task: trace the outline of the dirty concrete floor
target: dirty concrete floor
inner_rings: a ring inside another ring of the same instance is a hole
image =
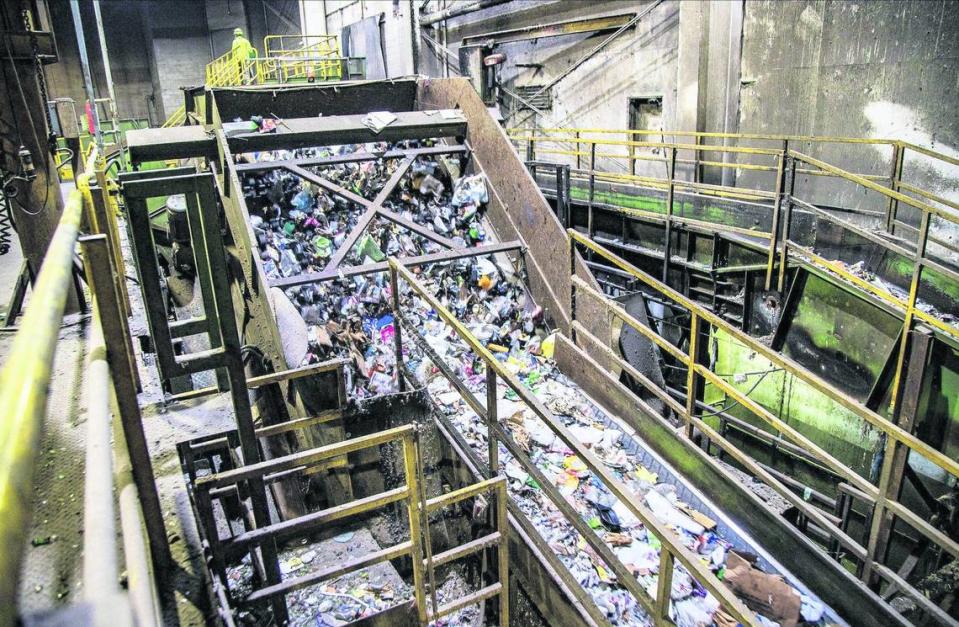
[[[66,320],[60,332],[48,404],[48,414],[35,467],[33,512],[20,580],[20,607],[23,614],[39,612],[80,600],[82,596],[83,496],[83,480],[85,445],[85,405],[84,374],[89,316],[73,313]],[[0,336],[0,361],[5,360],[13,341],[13,334],[3,332]]]
[[[24,615],[46,613],[82,600],[83,524],[83,487],[85,444],[85,367],[90,319],[89,314],[73,314],[66,317],[59,338],[44,430],[36,465],[34,511],[20,584],[20,606]],[[152,355],[143,355],[135,345],[143,388],[140,402],[171,549],[176,564],[162,574],[166,579],[160,585],[165,625],[205,625],[209,607],[201,573],[200,546],[175,450],[177,441],[233,427],[232,408],[227,395],[217,395],[164,407],[158,375]],[[20,266],[20,248],[15,244],[0,264],[0,291],[5,308]],[[130,322],[134,336],[147,333],[141,294],[134,281],[127,282],[134,314]],[[14,334],[0,331],[0,364],[8,357]],[[121,227],[128,276],[134,274],[125,228]],[[122,561],[122,542],[118,536],[119,557]],[[126,573],[120,564],[121,584]]]
[[[79,600],[82,596],[83,482],[85,447],[85,417],[84,362],[88,345],[89,315],[74,313],[67,316],[60,331],[48,398],[47,415],[36,460],[34,480],[33,517],[26,535],[27,540],[20,577],[19,602],[23,614],[35,614]],[[22,256],[18,238],[13,236],[9,253],[0,259],[0,313],[5,321],[9,299],[21,268]],[[5,365],[13,343],[13,330],[0,332],[0,364]],[[24,307],[30,302],[30,292],[28,288]],[[70,188],[64,187],[63,194],[69,193]]]

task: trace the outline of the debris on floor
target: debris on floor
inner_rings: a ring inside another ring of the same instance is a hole
[[[414,593],[388,561],[318,584],[289,592],[286,597],[289,614],[289,625],[300,627],[336,627],[372,616],[408,600]],[[286,580],[305,576],[382,549],[366,528],[359,528],[320,542],[301,541],[297,546],[280,551],[278,555],[282,578]],[[228,569],[228,582],[231,589],[241,595],[250,591],[253,572],[247,555],[240,566]],[[258,624],[259,617],[252,613],[241,614],[240,619],[246,624]]]

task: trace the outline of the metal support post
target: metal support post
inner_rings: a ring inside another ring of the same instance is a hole
[[[917,415],[920,393],[933,342],[933,336],[928,330],[916,329],[910,341],[908,368],[903,385],[903,391],[899,408],[895,421],[901,428],[911,432]],[[898,445],[894,439],[888,438],[885,455],[889,455],[890,468],[887,490],[889,499],[898,499],[901,489],[909,453],[908,447]],[[884,562],[892,532],[893,515],[887,510],[880,525],[874,548],[876,561]],[[884,458],[883,470],[887,460]]]
[[[408,492],[407,503],[412,549],[412,563],[414,592],[419,623],[425,626],[428,622],[423,565],[423,555],[421,521],[421,512],[418,502],[418,488],[416,462],[416,451],[412,438],[408,436],[402,439],[404,469]]]
[[[668,185],[665,210],[666,221],[665,226],[664,253],[664,262],[662,279],[664,283],[668,284],[668,278],[670,265],[673,209],[675,181],[676,147],[670,147],[668,161]]]
[[[117,102],[106,40],[104,31],[100,4],[100,0],[94,0],[93,5],[103,64],[109,96],[109,103],[114,141],[119,148],[118,154],[121,170],[126,168],[126,159],[122,133],[119,126],[119,116],[117,106]],[[129,302],[124,299],[125,307],[129,309]]]
[[[687,393],[685,415],[687,438],[693,439],[693,425],[692,421],[694,413],[696,410],[696,366],[699,349],[699,318],[695,312],[691,310],[690,315],[690,329],[687,377]]]
[[[86,46],[83,26],[79,7],[78,0],[71,0],[71,9],[80,57],[86,95],[89,104],[90,118],[94,133],[95,141],[100,154],[104,154],[103,140],[96,105],[96,98],[91,74]]]
[[[497,391],[497,377],[495,372],[491,369],[487,367],[486,374],[486,414],[488,433],[489,475],[491,478],[499,475],[498,441],[493,425],[498,424]]]
[[[97,280],[113,276],[115,272],[106,236],[102,234],[80,239],[88,282],[93,293],[103,332],[111,374],[126,446],[132,465],[132,473],[139,495],[146,529],[150,538],[150,549],[158,573],[163,573],[172,562],[147,441],[144,432],[135,383],[129,372],[131,356],[127,355],[128,343],[123,339],[124,326],[118,297],[112,280]]]
[[[570,306],[569,310],[570,324],[569,334],[571,339],[574,344],[576,343],[576,332],[575,327],[572,323],[576,321],[576,286],[575,281],[570,280]],[[569,237],[568,255],[569,261],[569,275],[571,279],[576,275],[576,244],[573,238]]]
[[[665,620],[668,624],[669,618],[669,607],[671,596],[671,590],[674,562],[672,553],[663,548],[660,553],[660,561],[657,585],[656,604],[657,614],[655,624],[662,624]]]
[[[91,192],[94,211],[100,231],[108,236],[108,240],[114,259],[115,266],[119,271],[124,268],[118,227],[116,215],[112,209],[107,189],[108,185],[103,160],[99,159],[94,174],[96,181],[96,187],[91,187]],[[115,278],[125,317],[129,318],[131,310],[125,275],[123,272],[119,272]]]
[[[499,485],[495,495],[496,518],[497,522],[496,527],[501,537],[497,548],[498,562],[498,576],[501,586],[499,597],[499,621],[500,627],[508,627],[510,615],[509,574],[509,531],[507,515],[507,501],[508,497],[507,484],[504,479]]]
[[[777,286],[777,290],[782,294],[785,289],[785,283],[788,265],[788,243],[790,235],[793,203],[793,195],[795,187],[796,165],[796,159],[787,156],[789,167],[789,174],[783,200],[784,206],[783,231],[780,244],[780,253],[779,270]]]
[[[893,146],[892,165],[890,180],[890,189],[895,192],[898,192],[903,170],[905,149],[901,143],[897,141]],[[898,199],[891,197],[888,200],[885,223],[887,232],[894,235],[895,224],[898,208]]]
[[[564,228],[570,228],[570,191],[569,166],[565,165],[557,165],[555,172],[557,214]]]
[[[775,259],[779,238],[780,213],[782,204],[786,173],[785,160],[788,153],[788,140],[783,140],[783,149],[777,160],[775,197],[772,216],[765,285],[765,290],[772,290],[772,280],[775,264]]]
[[[887,501],[895,501],[897,496],[892,490],[898,490],[898,479],[892,475],[896,464],[900,442],[895,438],[887,436],[885,444],[883,462],[869,534],[866,560],[863,565],[862,578],[867,584],[871,581],[875,572],[875,562],[882,563],[890,532],[888,528],[892,523],[892,515],[885,510]],[[931,214],[927,211],[923,211],[919,230],[909,295],[900,340],[896,369],[891,385],[891,396],[889,414],[895,423],[901,413],[902,404],[900,400],[903,377],[907,363],[906,354],[908,349],[912,323],[929,233]]]
[[[417,487],[415,494],[421,514],[421,521],[423,537],[423,551],[427,566],[427,576],[429,581],[432,612],[434,616],[438,613],[439,605],[437,597],[437,589],[435,579],[435,571],[433,563],[432,542],[429,521],[429,513],[425,488],[425,476],[421,451],[419,426],[413,433],[413,453],[415,457],[416,471],[415,483]]]
[[[575,143],[575,150],[576,154],[575,161],[577,170],[581,169],[581,154],[580,148],[581,144],[580,139],[580,131],[576,130],[574,133]]]
[[[397,316],[400,312],[400,298],[399,287],[396,270],[391,268],[390,272],[391,294],[392,306],[394,314],[394,347],[396,366],[397,383],[399,392],[406,392],[406,387],[405,379],[403,375],[403,362],[402,327]]]

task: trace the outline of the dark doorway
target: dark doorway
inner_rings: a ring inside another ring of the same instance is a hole
[[[628,129],[633,130],[663,130],[662,106],[663,98],[661,94],[639,97],[628,98]],[[631,147],[628,152],[632,156],[647,154],[652,155],[661,155],[663,151],[659,148]],[[636,134],[631,137],[637,141],[661,141],[662,137],[658,135],[652,135]],[[635,176],[637,168],[637,160],[631,157],[629,172]]]

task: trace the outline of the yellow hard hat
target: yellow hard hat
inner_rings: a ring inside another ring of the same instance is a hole
[[[236,27],[233,32],[235,36],[242,36],[243,34],[243,29],[239,27]]]

